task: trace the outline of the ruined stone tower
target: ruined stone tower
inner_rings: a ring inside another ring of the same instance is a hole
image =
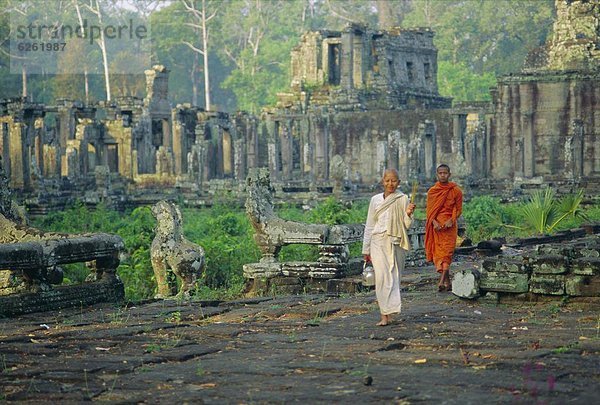
[[[549,42],[548,60],[548,68],[554,70],[567,70],[572,69],[581,70],[596,69],[600,63],[600,2],[596,0],[561,0],[556,2],[557,19],[554,24],[552,38]]]
[[[600,17],[600,2],[584,0],[556,0],[557,17],[552,38],[548,42],[548,56],[546,64],[520,73],[498,78],[497,92],[494,92],[494,120],[495,132],[491,138],[491,176],[498,178],[514,178],[570,181],[578,183],[598,182],[600,174],[600,129],[596,115],[600,109],[600,54],[599,47]]]

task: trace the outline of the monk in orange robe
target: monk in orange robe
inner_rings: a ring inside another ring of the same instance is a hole
[[[451,175],[449,166],[443,163],[437,167],[436,173],[438,181],[428,190],[426,212],[425,243],[426,261],[434,263],[437,272],[441,273],[438,285],[438,291],[450,291],[451,287],[449,270],[457,239],[457,220],[462,212],[463,193],[456,183],[448,181]]]

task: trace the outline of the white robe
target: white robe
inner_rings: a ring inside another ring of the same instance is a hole
[[[400,276],[404,268],[406,251],[398,245],[393,243],[393,238],[384,234],[372,235],[371,244],[371,258],[375,274],[375,284],[376,296],[382,316],[401,312]]]
[[[376,295],[381,314],[386,315],[401,312],[400,278],[404,267],[407,250],[401,247],[409,245],[407,240],[399,241],[397,237],[389,236],[389,209],[379,215],[375,215],[375,211],[383,202],[383,194],[378,194],[371,199],[363,243],[363,254],[370,254],[375,274],[375,285]],[[401,226],[406,236],[406,229],[411,226],[412,219],[405,212],[408,202],[408,198],[403,198],[400,202],[402,213]]]

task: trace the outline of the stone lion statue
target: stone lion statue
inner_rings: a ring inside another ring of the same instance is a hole
[[[165,298],[175,295],[177,288],[175,280],[167,271],[168,269],[181,280],[181,287],[177,297],[189,297],[190,291],[194,289],[198,280],[205,268],[205,254],[202,247],[187,240],[183,235],[181,210],[173,202],[161,201],[152,206],[152,213],[157,220],[156,235],[151,245],[151,260],[158,288],[155,298]]]

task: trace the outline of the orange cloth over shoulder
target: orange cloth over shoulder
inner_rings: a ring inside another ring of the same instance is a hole
[[[430,188],[427,195],[425,244],[426,260],[435,264],[436,269],[440,270],[443,262],[450,264],[456,243],[457,235],[457,220],[462,212],[462,203],[463,197],[462,192],[456,183],[452,182],[443,183],[438,182]],[[453,223],[452,227],[441,229],[438,231],[434,229],[433,220],[435,219],[439,224],[443,225],[452,217]]]

